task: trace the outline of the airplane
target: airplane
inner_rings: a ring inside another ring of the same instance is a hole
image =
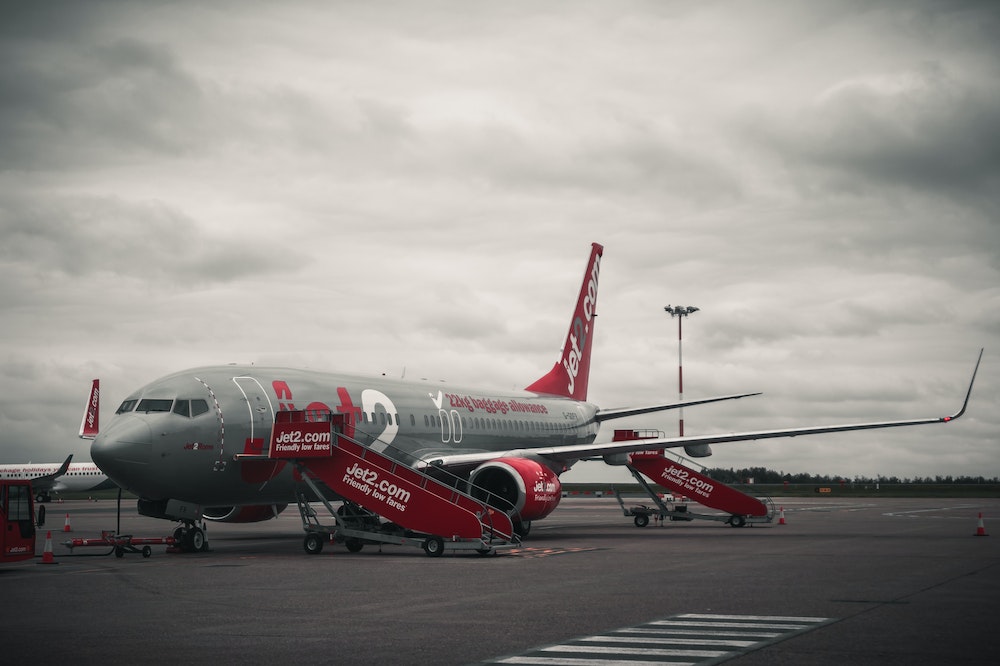
[[[31,479],[36,502],[51,502],[53,493],[86,492],[115,488],[115,486],[94,462],[72,463],[73,453],[62,463],[0,464],[0,479]],[[80,428],[80,438],[93,439],[99,429],[99,379],[93,379]]]
[[[772,438],[950,422],[964,414],[973,388],[971,381],[961,410],[952,416],[739,433],[596,443],[602,422],[649,413],[758,395],[747,393],[663,404],[607,409],[586,401],[603,246],[594,242],[561,354],[552,369],[521,391],[503,391],[380,377],[366,377],[289,368],[225,365],[188,369],[162,377],[128,395],[92,443],[91,458],[119,486],[138,495],[139,514],[181,522],[175,533],[187,550],[207,550],[203,521],[252,522],[274,518],[296,498],[297,470],[285,460],[262,460],[251,455],[266,451],[276,412],[316,409],[350,417],[352,435],[374,449],[424,470],[446,470],[459,476],[473,488],[484,489],[515,506],[518,534],[526,534],[533,520],[542,519],[553,510],[562,494],[558,476],[582,459],[602,459],[610,465],[627,465],[629,452],[682,446],[691,457],[711,455],[711,444]],[[538,491],[556,500],[535,502]]]
[[[70,454],[63,463],[0,464],[0,479],[31,479],[36,502],[51,502],[53,494],[77,492],[89,492],[116,487],[94,462],[71,463],[74,454]]]

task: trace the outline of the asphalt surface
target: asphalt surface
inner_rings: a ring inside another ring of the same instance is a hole
[[[103,548],[68,549],[60,543],[74,537],[94,537],[117,526],[114,501],[50,503],[34,561],[0,567],[0,663],[38,662],[113,663],[323,663],[378,664],[587,663],[592,659],[663,663],[792,664],[994,664],[1000,656],[1000,499],[848,499],[820,497],[782,500],[787,522],[735,529],[719,522],[664,523],[637,529],[613,499],[566,498],[550,518],[536,523],[522,549],[493,557],[452,553],[432,559],[416,548],[366,546],[359,554],[331,544],[316,556],[304,553],[301,524],[294,507],[274,521],[249,525],[209,524],[210,553],[168,554],[157,545],[149,559],[130,553],[119,559]],[[679,657],[643,636],[680,616],[700,616],[727,624],[753,618],[811,619],[812,625],[776,638],[750,641],[706,658]],[[136,516],[134,505],[125,504],[120,533],[149,537],[170,535],[174,524]],[[619,630],[639,636],[639,648],[596,641]],[[55,564],[41,564],[46,531],[51,529]],[[987,536],[975,536],[981,511]],[[70,517],[71,533],[64,532],[65,514]],[[597,644],[593,657],[582,653]]]

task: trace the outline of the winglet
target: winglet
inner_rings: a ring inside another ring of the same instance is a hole
[[[89,396],[84,411],[79,433],[79,437],[83,439],[94,439],[97,435],[99,431],[99,417],[100,395],[99,379],[93,379]]]
[[[563,346],[561,358],[548,373],[526,388],[527,391],[543,394],[562,396],[585,402],[587,395],[591,352],[593,340],[594,323],[601,259],[604,247],[597,243],[592,243],[592,250],[572,320]]]
[[[941,422],[948,422],[957,419],[962,416],[965,412],[969,402],[977,372],[985,349],[981,347],[977,360],[962,407],[958,412],[950,416],[942,417]]]

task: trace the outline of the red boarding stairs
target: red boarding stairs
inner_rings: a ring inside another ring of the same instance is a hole
[[[773,503],[769,498],[759,499],[746,494],[696,471],[676,460],[666,457],[664,449],[641,451],[630,454],[628,468],[660,507],[659,516],[669,515],[673,519],[689,520],[695,518],[714,520],[723,520],[735,527],[741,527],[749,523],[760,522],[772,522],[774,514]],[[680,512],[669,510],[639,474],[644,475],[654,482],[702,505],[725,512],[726,516],[715,516],[688,512],[686,507]],[[655,431],[615,430],[613,441],[624,441],[648,439],[663,435]],[[640,525],[639,514],[629,513],[637,516],[636,524]]]
[[[357,551],[366,543],[409,545],[420,545],[430,557],[442,554],[445,547],[455,550],[474,550],[484,555],[519,544],[510,516],[458,489],[387,455],[394,451],[389,446],[378,452],[352,438],[353,428],[346,415],[323,412],[285,411],[277,413],[267,458],[292,460],[303,473],[303,480],[320,499],[338,522],[334,527],[323,527],[311,506],[300,495],[299,506],[307,536],[304,545],[308,553],[319,553],[325,540],[344,541],[350,551]],[[316,478],[346,502],[338,511],[334,510],[315,483]]]

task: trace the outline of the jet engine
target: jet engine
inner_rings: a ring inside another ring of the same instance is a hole
[[[274,518],[287,507],[287,504],[275,504],[271,505],[255,505],[228,507],[211,507],[204,509],[203,519],[216,522],[233,523],[249,523],[266,521]]]
[[[688,445],[684,447],[686,454],[693,458],[699,458],[711,456],[713,454],[710,444],[696,444],[694,445]]]
[[[475,469],[470,475],[471,493],[474,497],[508,513],[517,522],[525,522],[543,518],[551,513],[557,506],[561,498],[561,484],[555,473],[546,466],[527,458],[503,458],[486,462]]]

